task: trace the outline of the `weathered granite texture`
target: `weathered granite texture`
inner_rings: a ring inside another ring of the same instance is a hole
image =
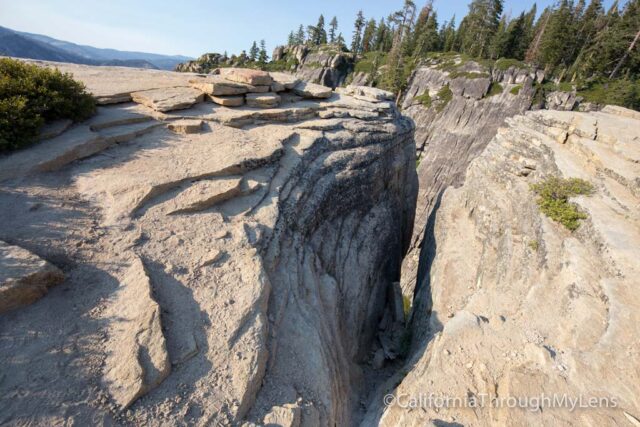
[[[0,238],[26,247],[65,270],[65,280],[35,304],[0,315],[0,425],[240,425],[245,421],[316,426],[357,424],[366,394],[389,373],[372,370],[370,360],[385,341],[381,359],[394,357],[397,344],[381,335],[380,320],[397,334],[405,322],[387,301],[400,277],[400,265],[410,237],[417,191],[413,126],[389,101],[329,92],[325,100],[308,100],[287,92],[267,96],[281,100],[279,108],[228,107],[205,101],[184,109],[162,112],[153,107],[129,103],[100,107],[96,116],[52,139],[0,159]],[[84,67],[74,76],[91,84],[93,90],[110,99],[123,91],[110,80],[109,70]],[[149,79],[127,81],[127,91],[136,92],[135,81],[145,81],[144,90],[154,86]]]

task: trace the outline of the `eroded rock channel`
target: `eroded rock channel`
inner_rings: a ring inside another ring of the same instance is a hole
[[[126,101],[130,95],[142,104],[126,103],[100,107],[97,117],[35,147],[3,158],[0,237],[10,245],[20,246],[62,268],[65,280],[39,301],[4,313],[0,319],[1,340],[0,423],[30,425],[69,422],[80,424],[239,425],[245,422],[314,425],[351,425],[360,421],[373,354],[394,359],[399,351],[396,338],[379,339],[379,328],[384,317],[387,331],[403,328],[403,312],[388,304],[400,277],[400,265],[411,234],[417,186],[412,122],[400,115],[384,93],[366,90],[327,96],[308,85],[297,94],[279,93],[278,106],[230,108],[201,100],[184,74],[184,86],[176,85],[175,74],[153,73],[143,83],[150,91],[141,95],[130,79],[118,80],[87,67],[73,66],[77,79],[86,71],[89,88],[99,92],[104,102]]]

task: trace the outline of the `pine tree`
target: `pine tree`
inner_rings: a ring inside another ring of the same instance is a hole
[[[489,50],[489,57],[492,59],[496,59],[506,55],[507,45],[509,42],[508,24],[506,15],[503,15],[493,36]]]
[[[393,20],[396,25],[396,29],[393,39],[393,44],[387,58],[386,71],[383,77],[383,84],[385,88],[398,93],[406,83],[405,68],[405,58],[403,53],[406,48],[406,42],[411,36],[416,8],[412,0],[405,0],[404,6],[402,10],[397,12],[393,15]]]
[[[341,32],[340,32],[337,37],[336,39],[336,43],[341,49],[345,49],[346,47],[346,43],[344,38]]]
[[[455,46],[456,37],[455,22],[455,14],[452,18],[448,24],[444,26],[443,37],[442,36],[443,50],[446,52],[454,50]]]
[[[459,31],[460,41],[460,47],[463,52],[474,57],[488,57],[491,44],[499,26],[502,13],[503,4],[503,0],[473,0],[469,5],[469,13],[463,18]]]
[[[375,46],[375,50],[384,51],[384,45],[386,33],[388,30],[386,23],[385,25],[385,20],[381,18],[377,26],[374,44]]]
[[[317,23],[317,24],[314,28],[314,37],[312,41],[315,45],[327,44],[327,34],[324,27],[325,26],[324,17],[321,13]]]
[[[376,20],[370,19],[365,27],[362,40],[362,52],[365,53],[371,51],[375,49]]]
[[[544,36],[552,14],[552,12],[549,8],[545,8],[541,16],[535,26],[533,31],[534,37],[533,35],[532,41],[525,55],[525,60],[530,63],[539,63],[540,48],[541,42]]]
[[[264,65],[266,64],[269,58],[266,49],[266,43],[264,39],[260,41],[260,50],[258,56],[258,62]]]
[[[329,25],[329,42],[333,44],[334,43],[336,42],[336,33],[338,26],[338,22],[336,16],[334,16],[330,22]]]
[[[567,30],[573,27],[573,11],[569,0],[562,0],[557,9],[552,12],[545,32],[540,43],[540,48],[539,59],[547,71],[560,70],[565,70],[570,63],[571,47],[571,40],[574,34]],[[561,80],[565,71],[560,71],[559,75]]]
[[[293,31],[291,31],[288,36],[287,46],[291,46],[295,44],[295,35]]]
[[[577,78],[586,76],[585,72],[586,70],[584,66],[590,59],[589,55],[594,55],[593,48],[598,31],[602,29],[605,20],[604,11],[601,0],[592,0],[584,12],[576,26],[575,48],[576,54],[572,67],[572,81]]]
[[[429,12],[424,24],[420,24],[420,17],[416,26],[416,30],[417,38],[413,53],[412,53],[415,58],[420,57],[432,51],[437,51],[441,49],[441,41],[444,36],[445,26],[443,26],[442,36],[438,32],[437,14],[432,8]]]
[[[416,21],[413,32],[411,35],[411,39],[406,47],[404,54],[407,56],[414,55],[416,49],[421,51],[414,56],[420,56],[420,54],[424,53],[424,46],[425,36],[424,32],[426,31],[427,23],[433,11],[433,2],[429,0],[421,10]]]
[[[365,24],[365,19],[362,10],[360,10],[357,15],[356,19],[354,23],[354,30],[352,40],[351,51],[356,54],[360,53],[362,49],[362,31]]]
[[[301,24],[296,34],[296,44],[300,45],[305,43],[305,33],[303,25]]]
[[[639,43],[640,37],[640,0],[629,0],[625,5],[622,15],[617,17],[609,27],[609,37],[604,40],[609,42],[603,45],[602,57],[605,66],[603,70],[603,74],[612,79],[619,75],[628,76],[637,76],[640,71],[640,54],[636,47]]]
[[[254,41],[249,51],[249,59],[251,62],[255,62],[257,60],[259,53],[259,49],[257,45],[256,41]]]

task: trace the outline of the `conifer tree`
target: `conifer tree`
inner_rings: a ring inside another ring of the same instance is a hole
[[[375,40],[374,45],[375,43],[375,49],[379,51],[384,51],[384,46],[386,34],[388,30],[385,20],[381,18],[378,24],[376,32]]]
[[[259,53],[259,49],[257,45],[256,41],[254,41],[249,51],[249,59],[251,62],[255,62],[258,58]]]
[[[316,25],[314,29],[314,35],[315,37],[313,41],[315,45],[327,44],[327,34],[325,28],[324,16],[321,14]]]
[[[367,23],[364,30],[362,41],[362,52],[365,53],[371,51],[375,49],[376,22],[372,17]]]
[[[301,24],[296,34],[296,44],[304,44],[305,40],[305,33],[303,25]]]
[[[260,41],[260,50],[258,56],[258,62],[264,65],[266,64],[269,58],[266,49],[266,43],[264,39]]]
[[[455,14],[452,18],[447,25],[443,26],[444,30],[443,31],[442,41],[443,45],[443,51],[447,52],[455,49],[456,34],[455,23]]]
[[[338,23],[337,18],[335,15],[330,22],[329,25],[329,42],[333,44],[334,43],[336,42],[336,32],[338,27]]]
[[[295,44],[295,35],[293,31],[292,30],[289,34],[287,44],[289,46],[291,46]]]
[[[546,29],[540,43],[539,59],[547,71],[552,71],[559,68],[564,69],[570,61],[571,45],[571,39],[573,35],[568,29],[572,28],[573,24],[573,11],[569,0],[561,0],[557,9],[552,12]]]
[[[351,48],[352,52],[356,54],[360,53],[362,48],[362,31],[365,24],[365,19],[362,10],[360,10],[357,15],[356,19],[354,23],[354,29]]]

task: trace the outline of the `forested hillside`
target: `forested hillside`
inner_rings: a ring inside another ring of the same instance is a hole
[[[456,52],[490,65],[504,66],[518,64],[544,69],[547,78],[559,89],[576,90],[588,100],[599,103],[613,103],[640,108],[640,91],[638,81],[640,70],[640,54],[638,48],[640,33],[640,0],[630,0],[625,3],[616,2],[606,11],[601,0],[579,1],[562,0],[539,12],[535,4],[527,11],[512,17],[503,10],[503,0],[471,0],[467,15],[461,18],[459,25],[455,16],[443,21],[438,16],[431,0],[420,9],[414,1],[406,0],[402,9],[378,20],[372,17],[367,19],[362,11],[358,13],[354,23],[351,42],[348,46],[339,30],[336,18],[332,19],[327,33],[324,17],[320,17],[316,25],[302,26],[289,34],[288,44],[320,45],[327,43],[337,44],[342,50],[354,53],[357,58],[355,71],[373,73],[371,81],[373,85],[398,92],[403,89],[411,72],[421,60],[438,52]]]

